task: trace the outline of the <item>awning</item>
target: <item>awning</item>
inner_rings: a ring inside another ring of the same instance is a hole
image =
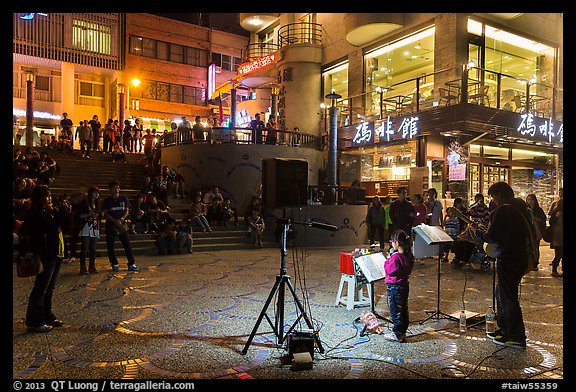
[[[166,130],[171,130],[171,121],[166,121],[150,119],[141,119],[142,128],[145,132],[146,129],[155,129],[160,132],[164,132]]]

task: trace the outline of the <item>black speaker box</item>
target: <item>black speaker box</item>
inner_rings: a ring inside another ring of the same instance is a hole
[[[315,343],[313,334],[306,334],[308,333],[301,334],[297,332],[289,335],[288,347],[289,351],[289,357],[292,358],[294,353],[301,353],[306,352],[310,353],[311,358],[314,359],[314,345]]]
[[[308,172],[308,164],[306,160],[272,158],[272,159],[262,159],[262,197],[263,205],[268,208],[296,207],[307,205]]]

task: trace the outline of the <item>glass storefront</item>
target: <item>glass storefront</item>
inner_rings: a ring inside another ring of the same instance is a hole
[[[544,116],[550,116],[552,112],[551,104],[553,95],[553,86],[555,79],[556,55],[556,49],[542,43],[531,40],[469,18],[468,23],[468,31],[472,37],[469,44],[469,61],[488,72],[482,75],[479,68],[472,71],[470,78],[482,79],[489,88],[488,93],[490,101],[495,103],[497,97],[496,93],[500,88],[500,101],[498,107],[511,111],[520,112],[525,106],[527,87],[528,82],[533,108]]]
[[[339,94],[341,97],[337,102],[339,109],[339,117],[341,122],[340,126],[347,125],[344,120],[348,118],[348,62],[347,61],[335,65],[328,68],[322,72],[322,98],[331,93]],[[323,128],[326,134],[327,133],[328,123],[327,109],[326,108],[323,118]]]
[[[559,158],[558,154],[514,148],[499,147],[473,144],[470,148],[470,189],[469,202],[473,202],[474,194],[483,193],[487,201],[490,199],[487,193],[490,186],[494,183],[500,181],[508,182],[514,190],[516,197],[524,198],[531,193],[535,194],[541,207],[546,211],[552,201],[556,191],[555,182],[556,167]]]
[[[365,55],[365,67],[366,71],[365,86],[367,93],[366,116],[379,116],[381,112],[397,112],[404,108],[411,110],[415,103],[411,101],[415,98],[417,84],[419,85],[420,105],[425,106],[427,99],[432,97],[432,92],[434,85],[434,38],[435,28],[431,27],[371,51]]]
[[[375,145],[369,148],[364,148],[343,152],[340,157],[340,163],[339,167],[341,184],[348,183],[358,179],[366,189],[366,197],[375,195],[386,196],[390,191],[390,195],[396,197],[396,190],[398,186],[407,186],[410,179],[410,169],[416,166],[416,141],[412,140],[405,143],[395,145],[381,146]]]

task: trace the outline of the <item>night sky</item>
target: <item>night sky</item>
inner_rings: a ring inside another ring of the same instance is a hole
[[[240,27],[239,18],[239,13],[156,13],[154,14],[168,18],[200,25],[213,28],[219,30],[241,35],[249,36],[249,32]]]

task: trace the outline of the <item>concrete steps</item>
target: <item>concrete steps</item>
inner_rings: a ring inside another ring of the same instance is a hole
[[[126,195],[132,201],[139,191],[143,179],[149,173],[143,161],[143,154],[126,154],[127,163],[114,163],[109,155],[98,152],[92,152],[90,159],[83,159],[79,150],[73,155],[47,149],[49,155],[60,165],[60,173],[50,187],[54,195],[66,192],[70,194],[78,191],[82,182],[100,187],[102,199],[109,196],[108,183],[113,180],[119,180],[121,187],[121,193]],[[198,228],[194,228],[193,239],[193,251],[210,251],[244,249],[252,249],[254,239],[246,236],[246,229],[241,216],[237,227],[229,223],[227,226],[212,226],[213,232],[201,232]],[[138,224],[136,228],[137,234],[130,234],[130,241],[134,255],[158,255],[154,234],[143,234],[144,227]],[[192,201],[190,198],[180,199],[169,197],[168,204],[172,216],[179,221],[188,215],[190,205]],[[106,256],[105,228],[103,228],[97,244],[97,251],[100,256]],[[270,228],[263,237],[264,247],[279,247],[279,243],[275,243],[274,236]],[[121,243],[117,239],[115,249],[118,257],[124,257],[124,251]],[[78,243],[75,258],[79,257],[80,246]],[[67,234],[65,238],[68,243],[71,235]]]

